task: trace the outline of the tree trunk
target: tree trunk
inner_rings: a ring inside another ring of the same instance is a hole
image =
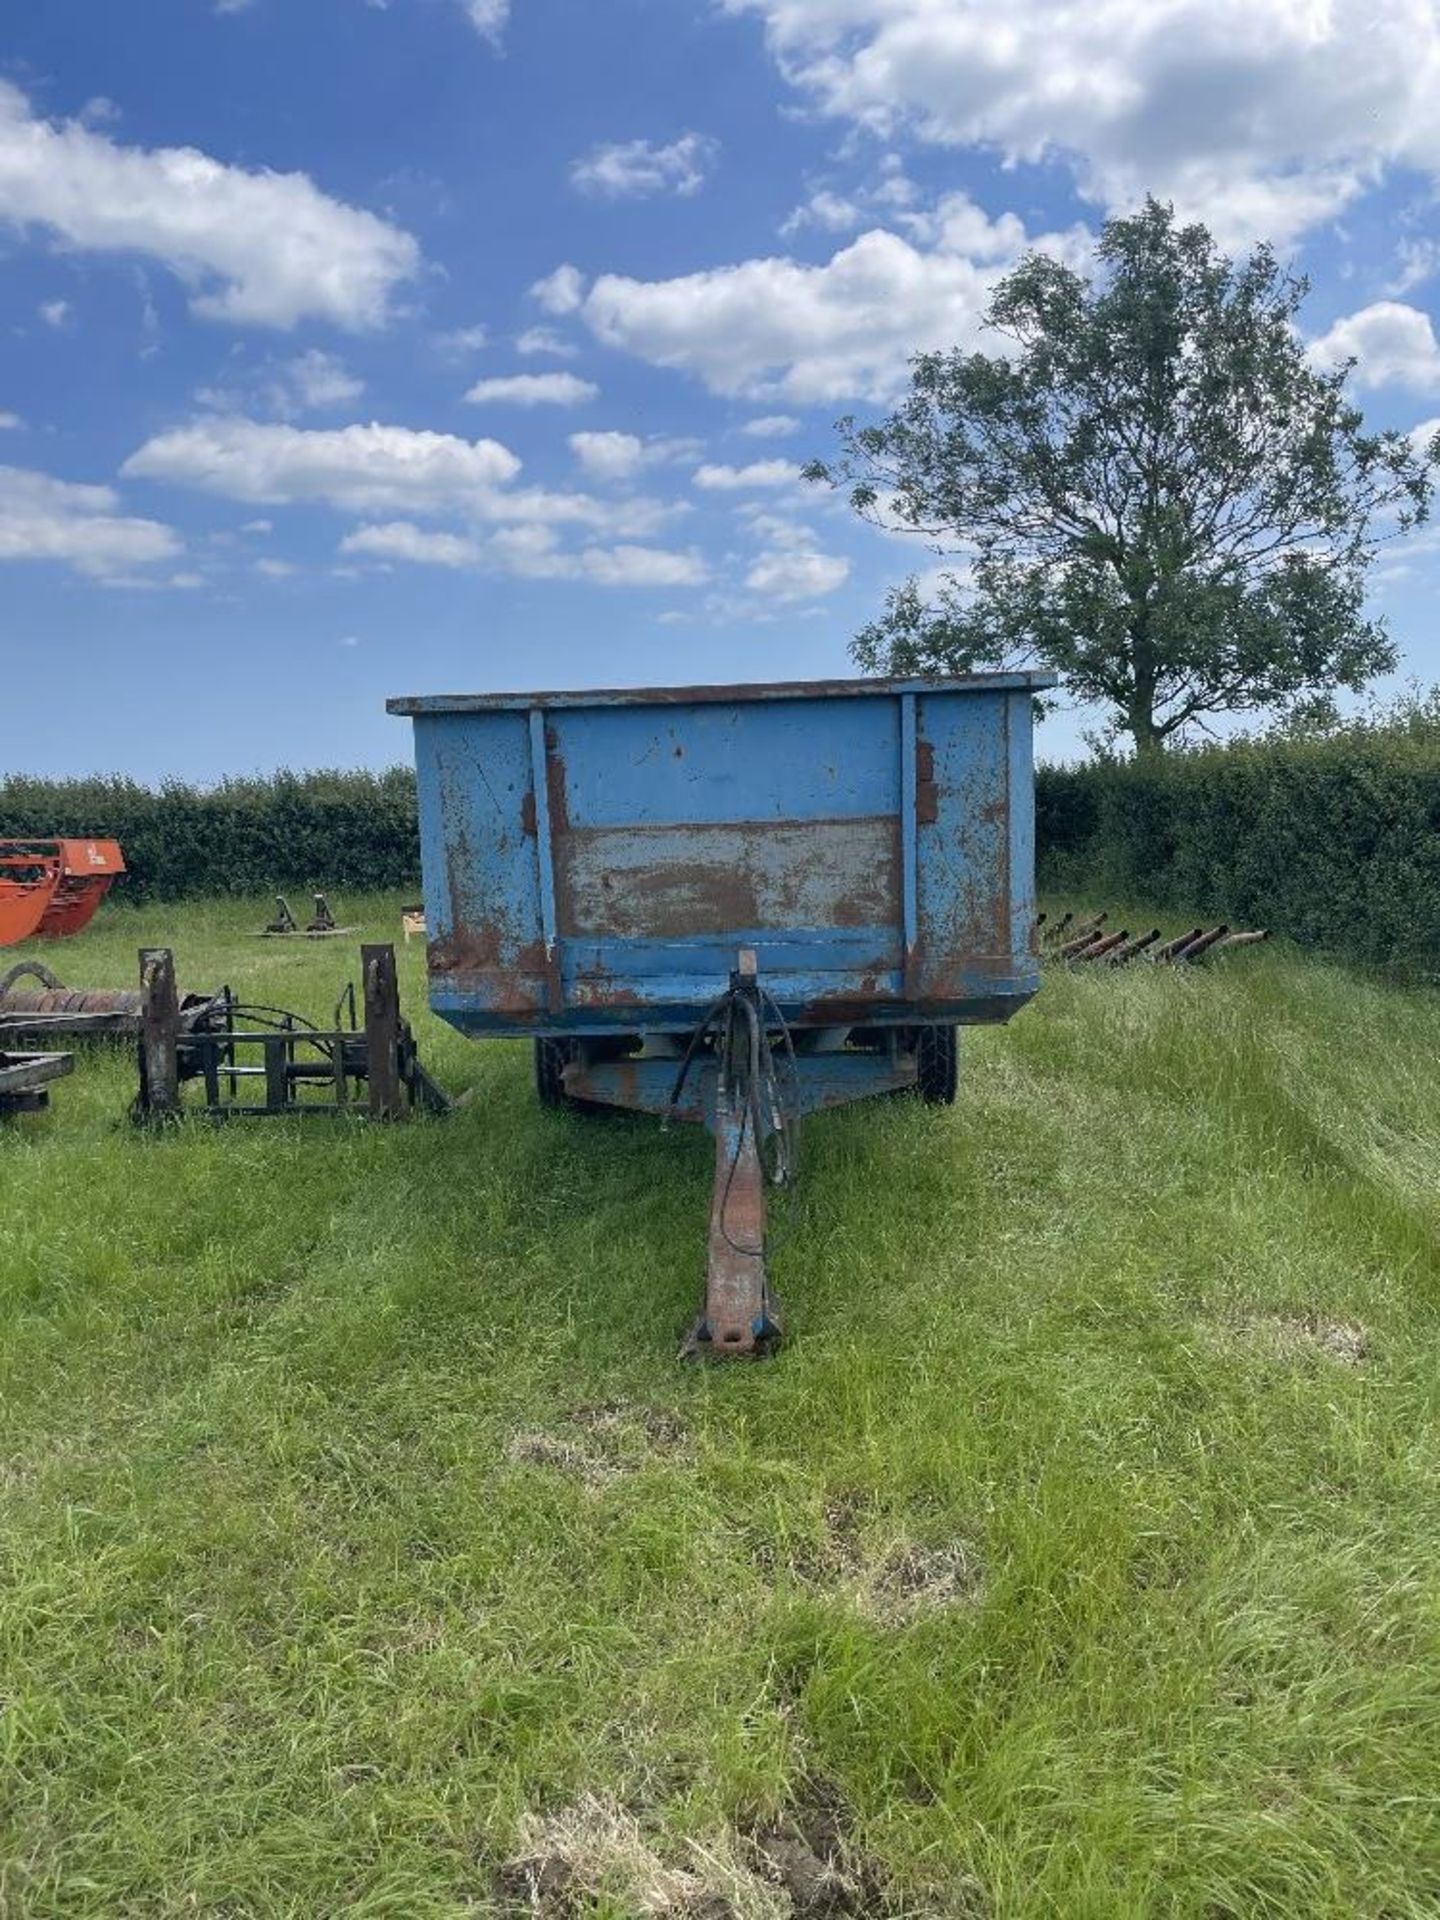
[[[1164,737],[1156,723],[1154,712],[1158,673],[1150,639],[1150,611],[1147,596],[1142,596],[1133,603],[1130,625],[1131,679],[1125,729],[1133,739],[1137,758],[1148,760],[1158,757],[1164,750]]]

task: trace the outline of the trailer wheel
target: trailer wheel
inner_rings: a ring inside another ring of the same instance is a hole
[[[540,1105],[549,1110],[572,1110],[578,1105],[564,1090],[563,1069],[575,1057],[574,1042],[563,1040],[535,1039],[534,1044],[534,1080]]]
[[[920,1098],[928,1104],[949,1105],[955,1102],[958,1086],[958,1029],[954,1026],[927,1025],[919,1029],[916,1040],[917,1070],[916,1090]]]

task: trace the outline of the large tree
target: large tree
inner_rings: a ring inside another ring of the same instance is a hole
[[[915,358],[908,397],[878,426],[840,421],[841,458],[809,467],[809,477],[845,487],[862,515],[922,535],[959,562],[924,589],[913,578],[890,594],[884,615],[856,638],[853,652],[864,669],[910,674],[1033,664],[1055,668],[1074,697],[1107,709],[1110,730],[1149,755],[1213,715],[1289,709],[1339,688],[1357,689],[1396,660],[1382,622],[1367,613],[1364,581],[1379,544],[1426,518],[1439,443],[1423,452],[1398,432],[1371,433],[1345,391],[1350,366],[1322,369],[1309,361],[1295,319],[1308,288],[1262,246],[1239,264],[1221,255],[1205,226],[1177,224],[1172,209],[1150,200],[1139,213],[1104,225],[1093,279],[1046,255],[1030,255],[997,286],[987,316],[999,353],[933,352]]]

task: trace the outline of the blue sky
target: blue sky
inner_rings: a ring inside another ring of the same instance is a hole
[[[840,504],[797,479],[800,462],[833,449],[836,416],[882,411],[915,348],[979,341],[978,320],[993,282],[1032,244],[1080,261],[1103,214],[1156,190],[1239,246],[1267,235],[1315,282],[1306,322],[1319,354],[1355,354],[1360,397],[1376,423],[1412,428],[1440,414],[1440,351],[1432,321],[1440,260],[1440,18],[1431,0],[1010,0],[654,0],[51,0],[6,12],[0,54],[0,769],[200,778],[281,766],[383,764],[409,756],[403,725],[382,714],[388,693],[812,676],[848,671],[847,642],[898,579],[937,564],[923,548],[854,523]],[[1375,589],[1414,678],[1439,679],[1433,617],[1436,557],[1426,536],[1386,560]],[[1042,751],[1073,751],[1084,716],[1047,722]]]

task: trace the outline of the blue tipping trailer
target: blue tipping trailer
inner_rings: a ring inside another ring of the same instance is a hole
[[[718,1140],[706,1305],[690,1342],[700,1352],[754,1353],[777,1336],[765,1265],[765,1181],[785,1176],[801,1113],[908,1087],[935,1102],[955,1098],[957,1026],[1006,1020],[1036,992],[1032,697],[1051,677],[1017,672],[960,678],[394,698],[387,710],[414,718],[432,1010],[465,1033],[533,1038],[538,1092],[547,1105],[609,1105],[705,1121]]]

